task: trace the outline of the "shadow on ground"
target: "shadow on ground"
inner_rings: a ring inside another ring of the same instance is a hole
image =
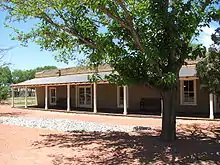
[[[54,165],[59,164],[106,164],[178,164],[182,165],[193,164],[220,164],[220,127],[215,124],[210,124],[206,126],[195,124],[189,125],[179,125],[177,130],[178,140],[172,143],[162,142],[159,138],[159,130],[153,130],[129,133],[116,132],[108,133],[97,133],[75,132],[64,134],[59,134],[41,135],[43,140],[34,142],[33,146],[37,149],[41,149],[47,147],[57,147],[60,149],[70,149],[72,153],[60,153],[58,150],[56,155],[47,155],[54,160],[53,161]]]
[[[24,116],[28,113],[20,112],[12,112],[10,113],[0,113],[0,117],[15,117]]]

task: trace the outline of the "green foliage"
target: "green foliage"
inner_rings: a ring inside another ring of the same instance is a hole
[[[220,96],[220,52],[214,51],[212,51],[208,53],[207,56],[198,63],[196,69],[197,69],[197,73],[200,78],[201,82],[203,88],[207,88],[210,92],[219,94]]]
[[[46,70],[55,69],[58,67],[54,66],[46,66],[42,67],[39,67],[35,69],[27,70],[14,70],[12,73],[12,83],[14,83],[14,84],[22,82],[28,80],[35,78],[35,73],[41,71]]]
[[[7,86],[0,85],[0,103],[2,100],[6,100],[8,97],[9,91],[9,87]]]
[[[8,66],[2,66],[4,67],[0,67],[0,85],[7,85],[11,83],[12,77],[11,72]]]
[[[215,31],[215,33],[211,35],[211,39],[213,40],[214,44],[213,46],[215,47],[215,45],[220,45],[220,27],[218,27]],[[220,18],[219,19],[220,21]]]
[[[11,72],[8,66],[3,66],[1,67],[0,68],[0,101],[3,100],[7,99],[9,91],[9,84],[10,86],[13,82],[14,84],[18,83],[31,79],[33,79],[35,77],[35,73],[44,70],[54,69],[58,68],[54,66],[49,66],[39,67],[35,69],[29,70],[13,70],[15,71]]]
[[[12,79],[11,74],[11,72],[8,66],[3,66],[1,67],[0,68],[0,101],[2,100],[6,100],[8,96],[9,90],[9,84],[10,84]]]
[[[62,1],[54,0],[38,0],[40,1],[30,0],[23,1],[17,0],[2,0],[0,6],[8,11],[8,19],[6,22],[7,26],[13,28],[17,35],[13,38],[20,41],[25,45],[30,41],[34,41],[44,49],[59,52],[55,58],[66,62],[70,59],[78,58],[74,55],[76,51],[84,54],[85,58],[89,59],[89,65],[96,67],[101,64],[108,64],[114,69],[112,74],[107,78],[111,81],[121,84],[145,83],[158,88],[163,89],[173,88],[177,83],[178,74],[181,67],[186,59],[195,59],[199,54],[204,55],[204,47],[199,47],[194,51],[191,45],[192,38],[198,36],[201,27],[207,26],[214,16],[218,15],[219,11],[215,10],[218,0],[190,0],[186,1],[180,0],[173,0],[169,4],[169,0],[117,0],[113,1],[101,0],[84,0],[80,1],[74,0],[66,0]],[[28,32],[23,32],[18,29],[10,26],[10,21],[26,21],[32,19],[37,19],[36,25]]]
[[[48,70],[57,69],[57,67],[55,66],[46,66],[42,67],[38,67],[35,69],[32,70],[36,73],[37,72],[39,72],[44,70]]]
[[[201,60],[197,65],[196,67],[198,76],[200,77],[202,86],[203,88],[207,88],[210,92],[220,95],[220,48],[219,50],[220,42],[220,28],[216,28],[215,32],[211,37],[214,43],[209,49],[210,52],[206,55],[206,57]]]

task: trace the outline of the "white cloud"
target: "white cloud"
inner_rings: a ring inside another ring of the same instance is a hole
[[[213,45],[213,41],[211,40],[211,36],[215,31],[216,28],[219,27],[219,23],[217,22],[212,22],[208,25],[210,25],[210,27],[206,27],[208,26],[202,28],[203,32],[202,31],[199,37],[198,36],[198,41],[195,43],[199,43],[203,44],[206,48],[209,48],[212,43]]]
[[[209,27],[205,26],[207,27],[203,27],[202,29],[204,34],[207,35],[211,35],[213,32],[214,34],[215,28],[211,26]]]
[[[215,30],[215,28],[211,26],[209,27],[211,28],[207,27],[203,27],[202,29],[203,31],[200,35],[198,39],[198,42],[203,44],[207,49],[213,42],[211,39],[211,34],[213,34]]]

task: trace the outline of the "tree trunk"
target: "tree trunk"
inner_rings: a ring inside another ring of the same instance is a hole
[[[166,141],[172,141],[176,139],[176,96],[177,98],[176,93],[177,93],[175,88],[171,89],[162,93],[162,95],[164,102],[162,121],[162,127],[161,138]]]

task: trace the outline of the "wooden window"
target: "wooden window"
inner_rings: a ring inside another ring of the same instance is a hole
[[[196,105],[197,103],[196,88],[196,80],[194,79],[191,79],[187,80],[181,80],[180,83],[181,90],[180,94],[181,102],[182,105]]]
[[[50,89],[49,87],[50,95],[50,105],[56,105],[56,99],[57,101],[56,94],[56,88],[55,87],[51,87]]]
[[[90,107],[88,108],[92,107],[92,90],[91,86],[86,86],[82,87],[78,87],[78,96],[79,106],[82,107]]]

